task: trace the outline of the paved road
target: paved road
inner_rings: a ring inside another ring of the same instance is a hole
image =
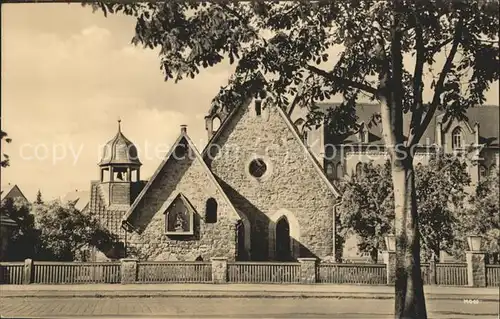
[[[17,318],[123,318],[208,318],[318,318],[391,318],[393,300],[367,299],[298,299],[286,298],[282,299],[268,298],[142,298],[130,297],[123,298],[0,298],[0,312],[2,317]],[[429,314],[429,318],[453,319],[470,318],[498,319],[498,302],[479,302],[479,304],[467,304],[459,300],[429,300],[427,304]]]

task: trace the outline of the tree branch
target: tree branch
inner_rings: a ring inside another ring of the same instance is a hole
[[[434,54],[438,52],[444,47],[453,41],[454,38],[452,37],[440,43],[429,48],[428,51],[432,52],[432,54]]]
[[[307,65],[306,68],[310,71],[316,74],[324,77],[332,81],[340,83],[344,85],[364,91],[373,95],[377,93],[376,89],[366,84],[350,80],[345,78],[339,77],[331,73],[311,65]]]
[[[423,69],[425,61],[425,46],[423,40],[423,32],[422,28],[416,20],[415,31],[415,39],[416,61],[414,70],[413,81],[413,93],[414,99],[412,107],[412,115],[409,135],[413,133],[414,128],[420,123],[423,111]]]
[[[434,116],[436,110],[440,101],[441,94],[443,93],[444,85],[445,80],[453,64],[453,61],[459,46],[462,32],[462,24],[463,22],[461,18],[457,23],[454,34],[453,44],[452,47],[440,74],[436,85],[434,94],[433,99],[425,116],[423,120],[419,125],[415,127],[415,133],[413,136],[409,137],[408,144],[410,147],[418,143],[423,134]]]

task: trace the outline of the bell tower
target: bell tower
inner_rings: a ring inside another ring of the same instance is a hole
[[[213,106],[212,107],[209,111],[208,115],[205,118],[206,129],[208,137],[208,142],[212,137],[215,133],[216,133],[220,126],[224,121],[226,119],[230,112],[228,111],[226,107],[221,106],[217,107]]]
[[[139,160],[136,146],[124,136],[121,130],[121,120],[118,120],[118,131],[114,138],[109,141],[105,146],[103,152],[103,156],[99,164],[100,184],[102,192],[108,206],[117,205],[123,206],[124,205],[130,206],[134,198],[133,192],[135,184],[140,182],[140,168],[142,164]]]

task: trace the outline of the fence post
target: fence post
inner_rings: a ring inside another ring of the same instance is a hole
[[[216,284],[223,283],[227,283],[228,281],[228,259],[225,257],[213,257],[212,259],[211,257],[212,269],[212,282]]]
[[[437,283],[437,268],[436,261],[433,256],[430,261],[429,264],[429,275],[430,285],[436,285]]]
[[[467,251],[466,253],[467,267],[468,285],[474,287],[486,287],[486,253],[481,251]]]
[[[313,284],[317,282],[316,269],[317,258],[297,258],[300,263],[300,283],[303,284]]]
[[[24,267],[23,280],[23,284],[28,284],[32,283],[33,264],[33,263],[32,259],[25,259]]]
[[[125,258],[120,260],[121,264],[121,282],[122,284],[135,283],[137,280],[137,259]]]
[[[383,255],[384,263],[386,264],[387,284],[391,285],[395,283],[396,271],[396,252],[394,251],[383,251]]]

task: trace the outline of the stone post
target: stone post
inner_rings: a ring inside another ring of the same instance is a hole
[[[467,265],[468,285],[472,287],[486,287],[486,264],[487,262],[486,257],[486,253],[482,251],[467,251],[466,254]]]
[[[138,260],[129,258],[125,258],[120,260],[121,264],[121,283],[124,284],[135,283],[137,280],[137,264]]]
[[[303,284],[313,284],[317,282],[316,269],[317,258],[297,258],[300,263],[300,283]]]
[[[225,283],[229,282],[228,281],[228,259],[225,257],[213,257],[212,259],[211,257],[212,267],[212,282],[216,284]]]
[[[436,261],[434,257],[433,255],[429,263],[429,275],[430,285],[436,285],[437,283],[437,270]]]
[[[386,269],[387,285],[391,285],[395,283],[396,273],[396,252],[394,251],[384,251],[383,254],[384,263],[386,264]]]
[[[23,284],[29,284],[33,281],[32,280],[33,263],[32,259],[25,259],[23,277]]]

